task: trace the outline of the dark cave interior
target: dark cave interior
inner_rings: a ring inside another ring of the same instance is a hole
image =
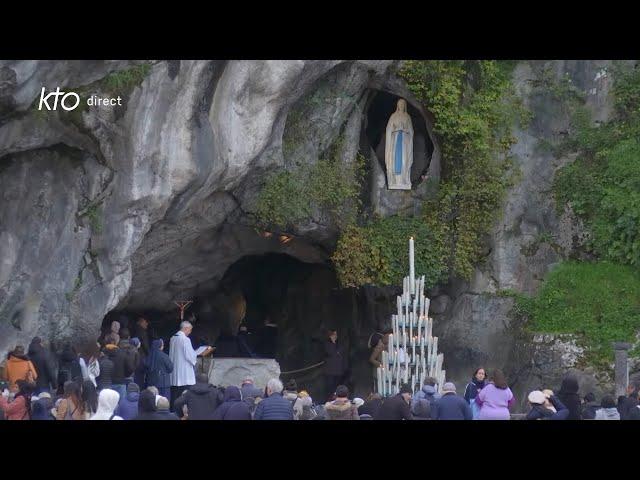
[[[395,288],[366,287],[359,289],[340,289],[335,272],[330,264],[306,263],[282,253],[244,256],[228,268],[216,290],[193,299],[193,304],[186,310],[185,318],[195,323],[191,337],[194,347],[209,344],[217,346],[235,336],[241,324],[248,329],[248,343],[253,353],[263,357],[274,357],[279,362],[282,372],[301,369],[322,361],[328,328],[338,329],[339,341],[345,343],[348,351],[350,368],[346,382],[355,394],[367,395],[371,387],[372,372],[368,362],[369,351],[367,345],[369,335],[384,328],[392,312]],[[107,330],[114,319],[132,327],[138,316],[143,315],[150,320],[152,336],[164,339],[167,346],[170,336],[178,330],[179,316],[177,308],[168,313],[155,310],[130,311],[124,310],[110,312],[103,321],[103,330]],[[294,377],[299,385],[318,397],[324,391],[322,368],[318,367],[298,374],[290,375],[283,373],[281,379],[285,382]],[[262,329],[267,318],[278,327],[275,356],[263,348]],[[225,347],[223,352],[217,351],[213,356],[246,356],[241,349],[231,352]]]

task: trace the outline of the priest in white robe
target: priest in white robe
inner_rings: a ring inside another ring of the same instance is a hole
[[[195,384],[195,372],[197,361],[197,353],[193,348],[190,339],[188,338],[192,331],[193,327],[191,323],[187,321],[183,321],[180,325],[180,329],[176,334],[171,337],[169,355],[174,367],[170,374],[171,396],[170,402],[172,410],[175,399],[182,394],[182,392],[190,386]],[[202,355],[208,354],[212,350],[210,346]]]

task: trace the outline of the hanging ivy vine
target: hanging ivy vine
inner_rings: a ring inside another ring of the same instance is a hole
[[[416,254],[416,260],[432,285],[452,275],[469,278],[481,256],[484,235],[489,232],[500,209],[500,204],[509,183],[512,163],[506,153],[515,140],[511,134],[511,126],[517,122],[524,124],[530,119],[527,111],[516,96],[510,80],[514,62],[494,61],[405,61],[398,73],[405,80],[412,92],[434,116],[435,133],[442,148],[442,178],[437,198],[424,202],[421,215],[414,217],[393,217],[389,219],[375,219],[359,227],[353,227],[343,234],[333,258],[343,286],[357,286],[367,284],[398,284],[407,268],[401,260],[406,257],[406,243],[410,234],[415,236],[420,247]]]

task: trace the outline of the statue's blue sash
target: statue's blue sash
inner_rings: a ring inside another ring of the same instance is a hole
[[[395,148],[394,163],[394,174],[402,174],[403,154],[403,130],[398,130],[397,133]]]

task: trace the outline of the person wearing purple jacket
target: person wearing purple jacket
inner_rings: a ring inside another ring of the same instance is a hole
[[[510,413],[509,409],[516,399],[508,386],[504,375],[502,371],[497,369],[493,373],[491,380],[478,394],[475,399],[476,403],[480,406],[480,412],[478,416],[478,420],[510,420]]]

